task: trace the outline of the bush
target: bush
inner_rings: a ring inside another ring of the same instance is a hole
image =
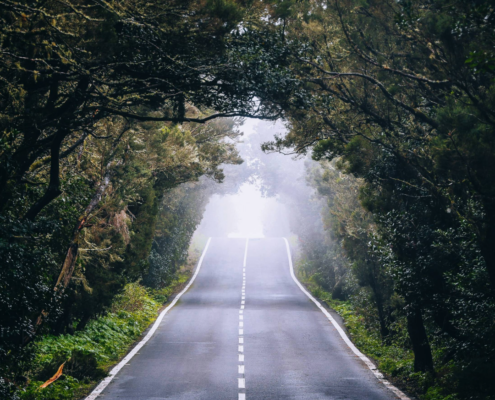
[[[46,388],[42,389],[39,387],[44,383],[41,381],[32,381],[21,394],[21,400],[73,400],[75,391],[80,387],[79,381],[71,376],[63,375],[63,376]]]
[[[20,399],[25,400],[61,400],[77,398],[96,381],[106,376],[106,370],[123,356],[129,347],[155,319],[161,304],[152,299],[146,290],[137,283],[127,284],[122,293],[115,300],[108,314],[88,323],[84,329],[72,335],[67,334],[58,336],[46,335],[34,344],[35,352],[34,368],[30,374],[32,380],[20,393]],[[44,389],[38,388],[42,383],[52,377],[64,361],[63,375],[56,381]],[[9,393],[10,398],[15,395]]]
[[[69,359],[67,357],[64,353],[55,354],[50,362],[44,365],[43,369],[36,375],[38,380],[45,381],[51,378],[60,366],[64,363],[63,374],[77,379],[80,381],[90,382],[92,380],[99,380],[107,375],[103,369],[98,367],[98,363],[96,355],[82,350],[73,350]]]
[[[97,381],[105,376],[108,369],[126,353],[129,347],[146,329],[155,319],[159,309],[170,296],[185,284],[191,275],[189,270],[185,269],[177,273],[170,286],[157,290],[147,289],[137,283],[133,283],[126,285],[122,293],[116,296],[108,314],[88,323],[84,329],[72,335],[68,334],[58,336],[48,335],[43,337],[33,345],[35,355],[34,366],[30,374],[31,380],[23,390],[19,392],[20,400],[61,400],[79,398]],[[64,362],[63,376],[43,390],[39,388],[41,384],[52,377]],[[0,392],[0,398],[18,399],[15,394],[15,388],[9,388],[8,382],[4,382],[3,386],[4,392]]]
[[[357,307],[354,303],[360,304],[360,299],[351,296],[351,300],[343,301],[333,299],[331,294],[322,289],[310,277],[303,280],[313,295],[329,305],[342,317],[353,342],[362,352],[375,361],[380,371],[386,375],[398,385],[422,400],[457,400],[458,398],[454,392],[456,388],[452,384],[452,375],[456,368],[452,362],[445,366],[435,377],[427,373],[414,373],[414,356],[407,340],[407,331],[405,326],[398,321],[393,328],[394,336],[386,341],[382,340],[378,327],[367,323],[361,306]],[[434,352],[435,359],[443,358],[443,349],[437,347]]]

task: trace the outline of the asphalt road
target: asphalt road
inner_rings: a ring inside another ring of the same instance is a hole
[[[246,239],[213,238],[205,255],[201,269],[192,286],[164,318],[154,335],[120,371],[97,399],[173,400],[224,400],[330,399],[389,400],[397,398],[380,383],[360,359],[352,352],[326,317],[306,296],[291,278],[284,239],[279,238],[251,239],[246,251]]]

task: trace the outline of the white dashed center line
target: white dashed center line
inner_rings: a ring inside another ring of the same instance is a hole
[[[245,305],[246,269],[247,255],[249,239],[246,239],[245,251],[243,265],[243,278],[241,290],[241,303],[239,313],[239,327],[238,350],[239,356],[238,375],[239,373],[238,382],[239,393],[238,396],[238,400],[245,400],[246,398],[245,366],[244,363],[244,314]]]

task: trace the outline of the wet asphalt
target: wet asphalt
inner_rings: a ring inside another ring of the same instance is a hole
[[[192,286],[164,318],[154,335],[109,384],[98,399],[173,400],[221,400],[225,399],[272,400],[286,399],[309,400],[329,399],[336,400],[389,400],[397,398],[378,381],[372,373],[347,346],[333,326],[319,309],[308,299],[291,278],[284,239],[278,238],[249,239],[245,271],[245,303],[242,305],[243,265],[247,239],[212,238],[200,271]]]

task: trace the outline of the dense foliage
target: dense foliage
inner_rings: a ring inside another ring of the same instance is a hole
[[[118,116],[125,120],[182,122],[187,121],[201,122],[220,116],[248,116],[273,118],[280,114],[279,103],[299,102],[291,95],[298,80],[290,79],[284,68],[284,53],[266,53],[274,38],[260,30],[246,29],[260,16],[260,10],[250,2],[219,0],[140,2],[58,2],[40,2],[23,0],[2,2],[0,10],[0,39],[2,56],[0,60],[0,126],[3,154],[0,169],[0,207],[4,210],[16,196],[20,181],[25,182],[34,163],[41,160],[50,163],[50,185],[25,212],[27,218],[33,219],[61,192],[59,174],[60,160],[66,157],[89,136],[96,136],[95,128]],[[215,113],[204,116],[195,109],[187,109],[187,104],[192,104],[204,111],[209,110]]]
[[[331,239],[340,243],[356,284],[367,288],[368,302],[374,306],[374,319],[384,342],[393,340],[398,322],[405,318],[409,346],[414,352],[414,370],[435,377],[448,365],[451,379],[444,387],[445,392],[465,398],[491,398],[495,390],[490,372],[495,364],[495,250],[494,178],[491,166],[495,162],[494,75],[493,53],[495,16],[492,3],[487,1],[369,1],[336,0],[324,2],[285,2],[284,13],[278,16],[284,23],[294,69],[314,96],[311,110],[291,109],[287,111],[290,132],[265,145],[266,150],[290,150],[304,154],[309,148],[316,160],[340,160],[311,173],[310,181],[327,203],[323,213]],[[434,357],[432,349],[442,349],[442,357]],[[333,291],[332,282],[327,280],[329,291]]]
[[[2,397],[10,397],[24,384],[33,359],[33,341],[37,334],[69,335],[85,329],[91,319],[108,311],[113,299],[127,283],[141,280],[154,287],[165,287],[184,260],[190,238],[201,217],[205,202],[223,177],[220,165],[241,163],[234,146],[239,135],[232,120],[215,120],[219,117],[247,116],[277,118],[284,104],[302,104],[302,98],[294,95],[300,84],[287,67],[285,47],[269,52],[280,35],[275,30],[263,29],[260,17],[267,13],[257,2],[220,0],[141,2],[3,1],[0,6],[0,257],[2,261],[0,307],[0,389]]]
[[[60,400],[65,399],[70,400],[80,397],[88,392],[92,385],[107,374],[108,367],[112,366],[142,334],[152,321],[153,322],[162,303],[167,300],[167,294],[171,293],[184,285],[185,281],[190,277],[190,270],[184,270],[173,276],[167,291],[151,291],[136,283],[127,284],[124,289],[113,301],[107,314],[91,321],[81,330],[72,335],[68,334],[60,335],[45,335],[34,343],[35,358],[29,373],[30,383],[18,394],[22,400],[35,399]],[[43,382],[50,378],[63,362],[65,362],[62,377],[42,391],[39,387]]]
[[[425,390],[441,381],[440,390],[452,398],[488,399],[495,391],[491,374],[495,366],[495,177],[492,166],[495,162],[495,9],[489,0],[326,0],[251,0],[78,1],[0,1],[0,331],[0,397],[14,397],[36,365],[36,335],[74,340],[97,323],[94,318],[106,314],[125,285],[137,281],[164,291],[185,259],[187,246],[209,198],[223,179],[222,164],[238,164],[236,121],[214,118],[247,116],[270,119],[285,117],[290,132],[263,146],[265,150],[291,151],[301,156],[310,150],[318,165],[308,162],[306,178],[291,176],[289,167],[270,174],[277,164],[253,150],[249,168],[267,195],[277,195],[291,210],[290,220],[304,254],[301,270],[308,278],[361,316],[366,329],[387,348],[398,346],[415,355],[409,372],[423,378]]]
[[[146,278],[159,270],[161,283],[168,284],[179,266],[183,264],[191,236],[201,217],[204,205],[223,176],[218,166],[223,163],[240,163],[233,144],[237,136],[233,122],[223,121],[195,127],[193,132],[187,128],[140,124],[119,138],[118,154],[113,165],[104,164],[105,152],[114,139],[87,138],[79,155],[67,157],[61,177],[62,182],[68,182],[59,198],[42,211],[35,221],[20,219],[13,212],[22,213],[23,207],[9,208],[3,214],[2,234],[0,256],[4,261],[2,271],[2,370],[12,383],[12,377],[22,375],[28,368],[32,347],[29,343],[37,331],[55,334],[71,334],[84,328],[92,318],[108,309],[114,297],[126,283]],[[38,188],[25,187],[22,199],[27,209],[29,196]],[[74,251],[71,270],[64,271],[70,251]],[[37,179],[42,183],[46,172],[41,166],[38,171]],[[162,266],[157,266],[157,253],[168,262]],[[193,182],[204,175],[212,178]],[[88,211],[88,203],[95,202],[94,208]],[[162,241],[168,236],[175,245]]]

